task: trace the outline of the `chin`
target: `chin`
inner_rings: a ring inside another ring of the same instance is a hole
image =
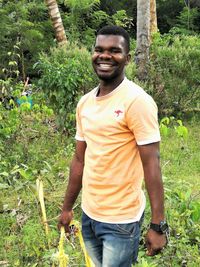
[[[110,74],[96,73],[99,79],[106,81],[111,81],[116,78],[116,75],[114,74]]]
[[[109,76],[99,75],[98,74],[98,78],[101,80],[106,81],[112,81],[113,79],[113,78]]]

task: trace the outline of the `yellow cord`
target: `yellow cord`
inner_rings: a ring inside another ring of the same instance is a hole
[[[77,230],[76,235],[77,235],[79,239],[80,245],[83,251],[85,257],[86,267],[95,267],[95,266],[92,261],[87,252],[85,246],[83,239],[82,234],[80,230],[80,223],[74,220],[75,221],[72,221],[70,225],[75,225],[75,226]]]
[[[64,250],[65,232],[64,227],[61,227],[61,233],[59,243],[59,250],[57,256],[58,261],[59,263],[59,267],[67,267],[69,262],[69,257],[67,254],[66,255]],[[95,265],[93,263],[86,250],[82,235],[80,230],[80,226],[79,222],[75,221],[72,221],[70,224],[70,226],[74,225],[76,229],[75,231],[75,235],[79,238],[80,245],[83,251],[85,259],[86,267],[95,267]]]
[[[68,265],[69,259],[68,255],[66,253],[65,255],[64,249],[65,233],[64,227],[61,227],[61,233],[59,243],[59,250],[58,255],[59,267],[66,267]]]

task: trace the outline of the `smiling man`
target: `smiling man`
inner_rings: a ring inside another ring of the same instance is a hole
[[[76,150],[71,164],[69,181],[59,222],[59,227],[64,226],[66,231],[69,232],[69,224],[73,217],[72,207],[82,187],[82,232],[85,244],[89,254],[97,267],[129,267],[137,261],[140,232],[145,206],[145,198],[142,188],[142,182],[144,178],[151,205],[151,218],[150,227],[146,236],[146,243],[149,256],[154,255],[166,245],[166,235],[168,228],[164,214],[164,197],[159,158],[159,146],[160,136],[157,118],[157,106],[151,97],[141,88],[125,77],[125,68],[130,60],[129,50],[130,46],[129,36],[124,29],[116,26],[107,26],[98,31],[92,59],[93,67],[100,81],[99,85],[89,93],[82,97],[77,106],[77,113]]]

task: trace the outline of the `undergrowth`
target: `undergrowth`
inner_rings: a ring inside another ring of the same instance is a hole
[[[35,109],[20,110],[20,107],[16,107],[15,116],[10,126],[10,130],[1,131],[0,151],[1,155],[0,170],[0,232],[1,236],[0,243],[0,266],[21,266],[42,267],[53,266],[53,258],[58,249],[59,233],[57,229],[57,221],[66,187],[70,161],[74,150],[74,141],[58,131],[54,123],[54,114],[37,105]],[[193,267],[200,266],[199,246],[200,242],[200,207],[199,182],[200,174],[199,130],[196,121],[187,124],[188,135],[186,139],[178,136],[174,128],[169,125],[169,134],[162,137],[161,150],[161,159],[165,191],[167,219],[169,223],[171,232],[170,242],[162,253],[152,258],[146,257],[144,243],[144,236],[147,229],[150,217],[149,203],[147,206],[139,254],[139,267],[150,266],[184,266]],[[69,257],[69,266],[85,266],[83,253],[76,237],[72,238],[65,245],[65,250]],[[45,233],[41,212],[36,190],[36,180],[39,176],[44,181],[44,197],[46,208],[48,225],[50,230],[47,237]],[[10,116],[9,111],[1,107],[1,129],[5,128],[4,120]],[[74,208],[75,219],[80,221],[81,211],[79,197]]]

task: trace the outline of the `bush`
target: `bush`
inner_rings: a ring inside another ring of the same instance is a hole
[[[147,85],[148,91],[152,94],[158,105],[161,112],[167,112],[175,115],[179,112],[190,110],[199,109],[200,95],[200,83],[199,79],[200,75],[200,38],[197,36],[175,35],[169,34],[163,36],[155,35],[151,50],[150,77]]]
[[[0,207],[0,233],[5,236],[1,238],[0,245],[0,261],[10,266],[39,266],[43,267],[52,266],[51,256],[55,251],[58,245],[59,234],[56,227],[57,220],[57,216],[64,188],[66,187],[66,179],[69,170],[68,166],[74,150],[72,142],[63,135],[58,132],[54,122],[55,117],[51,109],[44,105],[44,101],[37,91],[37,96],[33,95],[33,107],[23,105],[17,106],[15,100],[12,100],[12,108],[6,109],[0,102]],[[44,181],[44,189],[45,201],[47,209],[47,216],[50,221],[49,225],[50,233],[46,238],[38,203],[35,182],[38,177]],[[80,258],[80,253],[76,253],[76,258]],[[25,102],[25,97],[22,98]]]
[[[75,45],[68,44],[67,46],[60,48],[55,48],[51,50],[49,55],[45,54],[41,54],[40,59],[36,66],[41,73],[41,79],[39,80],[39,84],[42,88],[46,94],[53,108],[58,116],[58,122],[60,127],[65,129],[69,135],[73,131],[71,126],[74,126],[73,122],[75,121],[75,109],[77,102],[81,95],[85,94],[89,90],[93,88],[96,83],[96,77],[92,69],[90,53],[84,48],[80,48]]]
[[[52,266],[52,261],[58,249],[59,234],[56,227],[59,208],[63,201],[63,197],[69,171],[69,163],[74,150],[72,142],[64,135],[58,132],[54,124],[54,116],[48,107],[40,104],[43,100],[35,95],[33,109],[21,110],[21,106],[9,110],[0,105],[0,130],[0,172],[0,230],[2,237],[0,241],[1,261],[10,266],[32,266],[45,267]],[[160,124],[162,128],[163,138],[161,145],[161,159],[165,186],[166,208],[167,219],[171,229],[170,243],[162,253],[152,258],[145,255],[143,238],[141,242],[138,267],[150,266],[155,267],[183,266],[194,267],[199,266],[200,262],[199,252],[200,236],[200,212],[199,191],[200,155],[198,147],[199,141],[199,134],[198,121],[188,128],[188,138],[184,140],[185,132],[181,121],[173,118],[163,118]],[[38,177],[44,181],[44,197],[50,231],[48,237],[46,237],[40,213],[40,207],[36,196],[35,181]],[[69,266],[84,266],[84,257],[77,239],[72,238],[66,245],[65,252],[69,255],[70,261]],[[79,198],[74,208],[75,218],[80,220],[81,211]],[[147,229],[150,218],[150,205],[147,203],[146,216],[144,225]],[[9,126],[9,134],[2,130]],[[168,127],[168,135],[164,128]]]
[[[53,37],[54,35],[52,26],[50,20],[47,20],[47,11],[46,4],[42,1],[36,0],[32,1],[22,0],[18,1],[14,0],[12,1],[0,1],[0,11],[1,21],[3,26],[0,27],[0,43],[1,47],[0,62],[0,69],[7,67],[9,63],[8,60],[8,53],[13,53],[17,45],[18,47],[17,57],[14,58],[17,63],[20,71],[20,78],[24,80],[28,76],[35,76],[35,73],[33,71],[32,66],[38,59],[39,52],[49,50],[50,46],[54,45]],[[0,72],[0,78],[4,78],[5,74]]]
[[[51,152],[54,156],[62,141],[58,133],[57,136],[57,141],[52,142],[51,137],[57,133],[54,121],[55,117],[52,110],[42,103],[42,100],[38,105],[35,96],[32,108],[31,107],[27,97],[23,95],[23,101],[28,100],[19,106],[18,107],[14,100],[10,101],[12,105],[10,109],[5,108],[0,101],[0,188],[6,188],[10,185],[23,184],[23,183],[35,181],[35,177],[45,169],[50,169],[50,168],[47,163],[47,153]],[[54,162],[55,158],[51,161]]]
[[[139,252],[139,262],[138,267],[151,266],[157,266],[167,267],[171,266],[194,267],[199,266],[200,262],[199,250],[200,242],[200,219],[199,184],[199,151],[196,145],[199,139],[198,126],[194,124],[192,125],[188,125],[188,137],[186,140],[184,136],[179,135],[180,131],[184,134],[183,125],[179,128],[182,121],[170,118],[162,118],[160,125],[161,129],[164,123],[168,125],[168,133],[161,131],[162,138],[161,147],[161,165],[162,169],[165,193],[165,209],[166,217],[170,227],[170,235],[169,242],[165,249],[161,253],[154,257],[148,257],[145,252],[144,245],[144,240],[151,216],[149,199],[147,197],[147,206],[145,212],[144,228],[143,237],[140,244],[144,246]],[[179,126],[176,125],[178,121]]]

